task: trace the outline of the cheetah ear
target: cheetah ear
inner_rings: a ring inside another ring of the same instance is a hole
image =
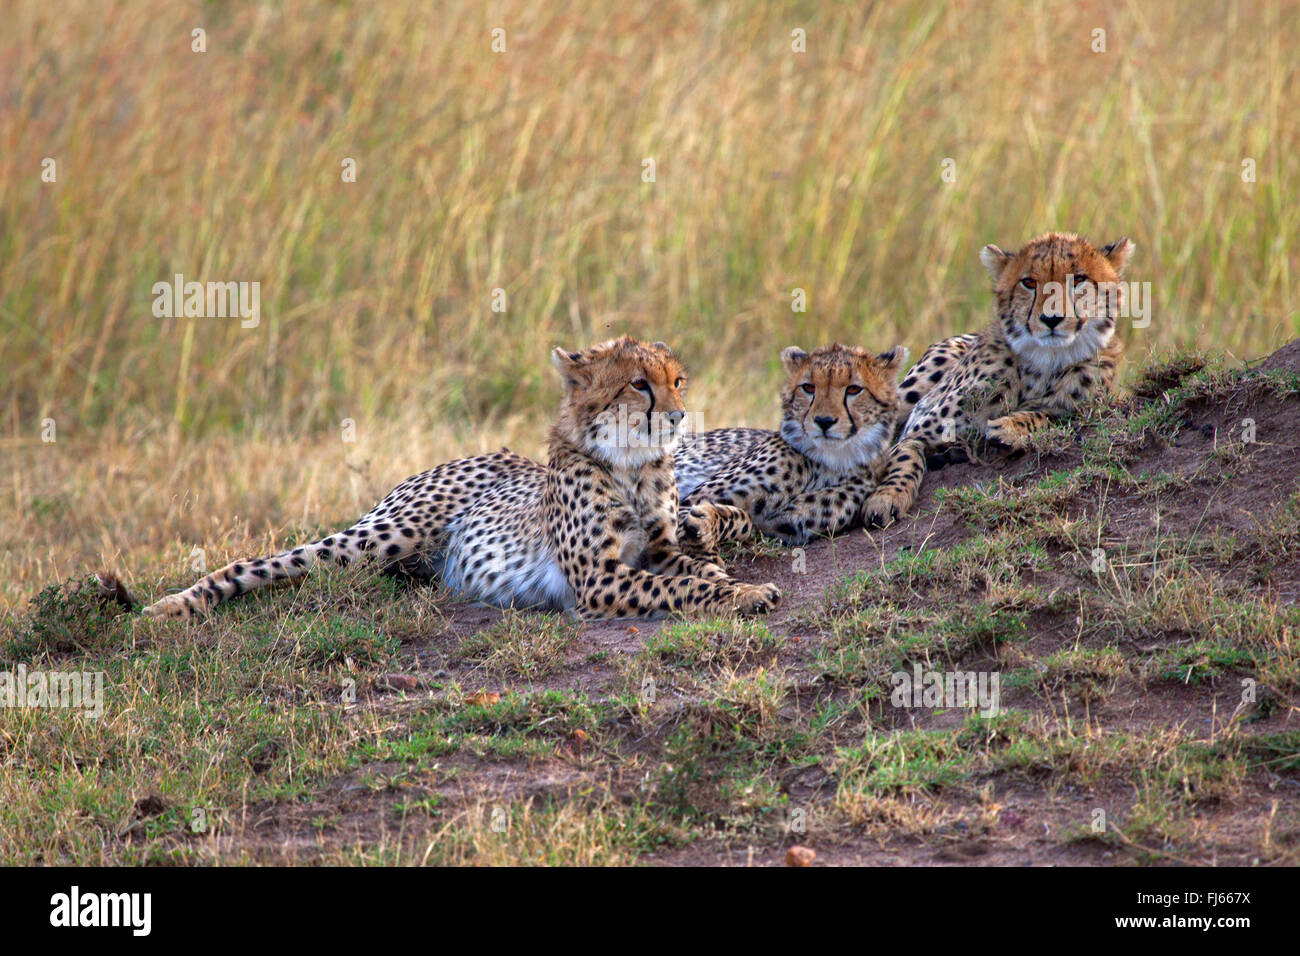
[[[665,352],[672,356],[673,353],[671,347],[662,341],[653,342],[651,347]]]
[[[1135,247],[1134,243],[1128,237],[1123,237],[1103,247],[1100,252],[1107,259],[1118,276],[1122,274]]]
[[[792,374],[806,362],[809,358],[809,354],[800,348],[795,346],[790,346],[781,351],[781,359],[783,367],[787,375]]]
[[[583,355],[579,352],[572,352],[557,346],[552,353],[552,363],[560,375],[567,390],[582,383]]]
[[[876,358],[883,363],[885,372],[895,379],[897,379],[910,356],[909,348],[899,345],[881,354]]]
[[[980,257],[981,261],[989,273],[994,282],[1000,278],[1005,267],[1010,260],[1014,258],[1014,254],[1006,252],[996,245],[988,244],[981,250]]]

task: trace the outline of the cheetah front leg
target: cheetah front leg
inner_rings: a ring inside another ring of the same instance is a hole
[[[1032,433],[1073,414],[1082,405],[1108,390],[1114,373],[1114,358],[1107,352],[1097,359],[1079,363],[1066,370],[1043,396],[1022,403],[1012,412],[990,420],[985,427],[984,436],[988,441],[1002,444],[1021,451],[1025,448]]]
[[[1004,445],[1013,449],[1022,450],[1027,446],[1029,437],[1033,432],[1047,427],[1053,420],[1052,416],[1042,411],[1021,408],[1014,412],[991,420],[985,428],[985,438],[992,443]]]
[[[748,514],[740,508],[729,505],[721,505],[710,502],[700,502],[682,510],[678,518],[677,539],[683,552],[698,559],[725,569],[720,556],[721,545],[728,542],[738,543],[750,540],[754,537],[754,526]]]
[[[864,472],[863,476],[839,485],[801,493],[793,496],[773,513],[763,515],[755,521],[759,529],[766,533],[782,539],[786,544],[801,545],[816,537],[828,537],[843,533],[858,523],[863,507],[877,484],[871,474]]]
[[[555,536],[557,557],[575,595],[578,614],[587,619],[660,616],[666,614],[697,616],[763,613],[776,608],[781,592],[772,584],[751,585],[731,580],[719,566],[683,552],[677,544],[671,499],[667,495],[646,530],[647,538],[643,546],[637,544],[633,529],[636,523],[633,509],[596,509],[583,515],[576,532]],[[601,542],[594,556],[584,541]],[[627,560],[644,560],[648,568],[633,567]]]
[[[587,620],[632,617],[651,617],[669,614],[683,616],[745,615],[769,612],[779,604],[780,592],[773,584],[751,585],[725,578],[663,575],[634,568],[620,561],[617,556],[607,551],[597,562],[596,567],[575,582],[571,576],[579,615]]]
[[[660,575],[700,577],[715,580],[732,581],[717,553],[722,542],[748,540],[753,534],[753,526],[748,516],[741,509],[706,502],[693,506],[679,518],[676,527],[668,519],[674,511],[671,501],[664,499],[657,510],[660,517],[650,524],[649,543],[646,550],[648,570]],[[694,536],[693,543],[680,540],[683,527]]]
[[[782,512],[787,483],[800,486],[808,481],[807,469],[782,477],[770,477],[746,460],[724,468],[696,488],[682,501],[679,516],[679,538],[687,549],[715,560],[722,542],[742,543],[752,539],[756,528],[773,533],[769,528],[775,524],[774,516]]]
[[[886,527],[912,511],[928,469],[927,456],[948,451],[970,440],[977,433],[970,408],[996,407],[1003,393],[973,397],[968,381],[972,368],[977,368],[983,359],[978,348],[967,351],[957,368],[946,373],[942,381],[917,404],[905,424],[901,436],[878,471],[879,483],[863,507],[863,522],[866,527]]]
[[[927,444],[918,438],[907,438],[895,445],[885,462],[881,481],[863,505],[863,524],[869,528],[884,528],[899,520],[913,508],[927,470],[926,461]]]

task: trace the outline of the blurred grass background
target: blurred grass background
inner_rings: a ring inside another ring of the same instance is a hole
[[[1300,138],[1295,120],[1300,11],[1294,2],[817,3],[575,2],[182,3],[12,0],[0,40],[0,449],[1,606],[46,579],[104,562],[183,577],[191,544],[240,553],[280,541],[288,530],[350,519],[402,476],[454,456],[503,446],[538,455],[558,396],[546,353],[624,332],[671,341],[693,369],[692,401],[706,425],[772,422],[781,346],[840,341],[912,348],[986,323],[991,305],[977,250],[988,241],[1011,247],[1050,227],[1138,243],[1129,277],[1152,282],[1152,325],[1124,331],[1132,364],[1149,352],[1199,347],[1253,358],[1300,334],[1294,283]],[[188,279],[261,283],[261,325],[245,330],[236,319],[155,319],[151,287],[181,272]],[[57,183],[40,181],[43,158],[57,160]],[[807,290],[807,313],[791,311],[792,289]],[[191,52],[193,28],[206,29],[207,53]],[[340,441],[342,419],[356,421],[357,443]],[[491,52],[492,29],[505,29],[506,53]],[[357,182],[340,180],[346,157],[357,161]],[[56,421],[57,442],[40,441],[45,418]],[[806,30],[806,53],[792,52],[793,29]],[[493,289],[507,292],[506,312],[491,311]],[[641,181],[645,158],[654,159],[656,182]],[[1258,181],[1241,180],[1249,157]],[[940,178],[950,157],[957,181]]]

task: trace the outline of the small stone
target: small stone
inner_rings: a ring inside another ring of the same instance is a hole
[[[806,867],[811,865],[816,856],[815,851],[807,847],[797,845],[789,848],[785,857],[785,861],[787,865],[795,867]]]

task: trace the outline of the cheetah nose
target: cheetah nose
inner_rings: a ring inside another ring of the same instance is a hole
[[[1043,313],[1040,317],[1040,321],[1047,327],[1049,331],[1054,331],[1059,324],[1064,320],[1064,316],[1050,316]]]
[[[827,433],[832,426],[836,423],[838,419],[828,416],[816,416],[814,419],[815,424],[821,429],[823,433]]]
[[[666,413],[666,417],[669,422],[671,427],[677,427],[684,418],[686,414],[684,410],[674,410]]]

